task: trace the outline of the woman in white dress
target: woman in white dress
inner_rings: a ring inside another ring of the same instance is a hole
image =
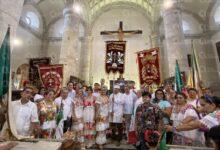
[[[104,87],[102,87],[101,92],[99,97],[97,97],[96,102],[96,132],[97,130],[96,138],[96,142],[99,146],[100,150],[103,150],[103,146],[106,142],[106,130],[109,126],[108,115],[109,117],[109,99],[107,95],[106,96],[107,89]]]
[[[199,120],[198,114],[193,106],[189,104],[187,104],[186,96],[182,93],[177,93],[176,96],[176,104],[173,109],[172,115],[171,116],[171,120],[173,120],[173,126],[178,126],[187,122],[194,120]],[[195,129],[195,130],[188,131],[174,132],[173,137],[173,144],[175,145],[194,146],[204,146],[204,143],[205,141],[203,132],[199,131],[199,129]]]
[[[84,148],[84,142],[83,127],[84,127],[83,120],[83,113],[84,105],[83,101],[84,103],[83,94],[83,90],[79,90],[74,99],[73,104],[73,109],[72,113],[73,112],[72,116],[73,120],[73,127],[72,125],[73,131],[77,132],[76,133],[76,139],[73,139],[76,141],[80,143],[81,143],[81,148]]]
[[[187,131],[197,129],[201,129],[205,127],[208,129],[211,129],[212,127],[220,125],[220,97],[212,96],[214,97],[207,96],[203,96],[205,97],[200,98],[205,100],[205,104],[206,105],[202,106],[205,111],[206,109],[206,113],[209,113],[201,119],[199,120],[193,120],[184,124],[182,124],[178,126],[166,126],[166,130],[176,132]]]
[[[94,97],[92,91],[93,93],[92,87],[88,87],[87,92],[88,95],[85,97],[84,102],[83,120],[84,122],[84,135],[86,148],[91,148],[95,143],[95,133],[96,135],[95,126],[95,100],[96,98]]]

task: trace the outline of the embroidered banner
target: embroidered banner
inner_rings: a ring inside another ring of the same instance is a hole
[[[106,72],[109,73],[112,71],[114,73],[119,72],[121,74],[125,73],[124,72],[125,55],[126,43],[126,41],[107,41],[106,44]]]
[[[153,48],[151,49],[142,51],[137,53],[139,68],[139,72],[140,84],[143,85],[151,86],[154,85],[159,85],[161,81],[160,72],[159,55],[159,48]]]
[[[29,73],[29,78],[30,84],[31,84],[37,87],[38,88],[40,88],[42,86],[40,80],[40,78],[38,72],[38,67],[36,66],[41,65],[50,65],[51,59],[48,57],[44,57],[46,58],[34,58],[29,60],[29,66],[30,64]]]
[[[42,84],[45,88],[49,89],[53,89],[55,92],[55,96],[58,96],[62,87],[63,75],[63,65],[57,64],[59,65],[50,65],[44,66],[46,65],[40,65],[38,66],[38,70]]]

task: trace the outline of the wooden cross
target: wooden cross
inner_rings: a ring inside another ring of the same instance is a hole
[[[119,23],[119,29],[116,31],[101,31],[101,33],[99,34],[104,35],[109,35],[118,34],[118,37],[119,41],[123,41],[124,35],[125,34],[131,34],[129,35],[138,34],[142,34],[142,30],[125,30],[124,32],[123,27],[123,23],[121,20]]]

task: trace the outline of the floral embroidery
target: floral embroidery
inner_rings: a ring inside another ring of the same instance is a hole
[[[158,130],[160,121],[163,117],[162,112],[157,106],[150,103],[146,103],[139,105],[136,111],[136,125],[139,138],[140,138],[143,133],[147,130]]]
[[[185,114],[186,110],[191,109],[195,110],[194,109],[194,107],[192,105],[188,104],[186,106],[181,109],[181,113],[184,114]]]
[[[52,101],[47,102],[44,100],[40,102],[37,106],[38,106],[39,116],[40,125],[42,126],[45,122],[50,121],[55,121],[57,112],[57,108],[56,104]],[[55,133],[55,129],[51,129],[53,128],[46,130],[42,130],[41,135],[42,138],[51,138],[53,137]]]
[[[57,108],[55,104],[55,103],[52,102],[51,104],[48,104],[44,101],[43,101],[39,103],[38,108],[39,112],[39,116],[41,124],[43,124],[43,122],[47,121],[51,121],[55,119]]]
[[[218,112],[216,112],[216,117],[219,122],[220,120],[220,111]]]
[[[83,114],[84,126],[84,135],[86,143],[84,143],[88,146],[95,143],[95,132],[96,134],[95,129],[95,101],[94,97],[86,97],[84,101],[84,110]]]
[[[215,118],[220,122],[220,111],[215,111],[209,115],[212,117]]]

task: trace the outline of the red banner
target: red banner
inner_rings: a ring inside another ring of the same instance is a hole
[[[62,87],[63,75],[63,65],[57,64],[59,65],[50,65],[44,66],[46,65],[40,65],[38,66],[38,70],[40,78],[41,81],[43,86],[48,89],[53,89],[55,92],[55,96],[58,96]]]
[[[159,85],[161,81],[160,74],[159,54],[159,48],[153,48],[151,49],[142,51],[137,53],[139,68],[139,73],[140,83],[141,85],[145,85],[149,86],[154,84]]]
[[[40,82],[40,78],[38,72],[38,67],[36,66],[41,65],[50,65],[51,59],[48,57],[44,57],[46,58],[33,58],[29,60],[30,69],[29,70],[29,77],[30,83],[38,88],[40,88],[42,86]]]
[[[125,54],[126,45],[126,41],[107,41],[106,44],[106,72],[109,73],[112,71],[114,73],[119,72],[120,74],[124,73]]]

